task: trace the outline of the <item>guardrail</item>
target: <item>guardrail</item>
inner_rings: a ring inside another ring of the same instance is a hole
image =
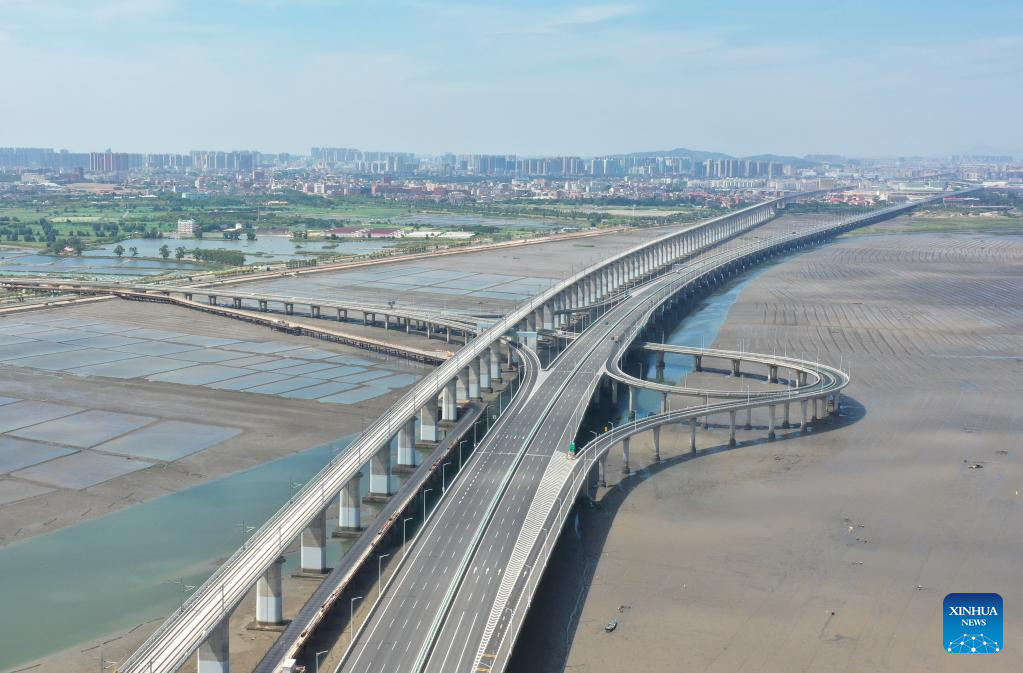
[[[793,195],[759,204],[666,234],[617,254],[576,273],[520,306],[471,341],[399,399],[386,413],[377,419],[341,454],[334,458],[224,562],[202,586],[152,634],[150,638],[117,669],[122,673],[171,673],[181,666],[212,630],[244,596],[264,571],[280,554],[288,543],[300,534],[312,517],[328,505],[330,501],[371,456],[395,434],[404,422],[438,394],[447,382],[529,314],[575,283],[612,264],[689,231],[703,229],[762,208],[769,208],[805,195]]]
[[[818,384],[793,390],[778,391],[774,397],[761,397],[755,400],[733,400],[674,410],[640,419],[616,427],[582,447],[575,459],[575,465],[563,484],[556,508],[547,514],[546,520],[555,519],[537,548],[535,544],[529,555],[537,558],[519,591],[509,619],[510,641],[502,637],[495,650],[488,654],[493,625],[488,623],[474,662],[473,670],[481,670],[483,656],[493,656],[492,663],[485,668],[492,673],[499,673],[506,664],[518,634],[514,627],[517,614],[519,629],[537,586],[554,544],[574,503],[574,496],[584,485],[595,462],[613,446],[627,437],[666,424],[749,408],[817,398],[841,391],[849,382],[849,376],[835,368],[804,360],[786,359],[793,364],[818,372]],[[781,250],[821,241],[857,227],[883,220],[921,205],[949,195],[942,194],[917,202],[890,207],[805,231],[771,238],[712,255],[696,262],[694,266],[677,272],[675,277],[663,276],[657,280],[650,306],[638,317],[604,365],[618,362],[646,326],[659,306],[679,292],[726,270],[737,261],[755,259]],[[614,323],[619,325],[632,315],[635,308]],[[586,362],[583,358],[572,373],[573,377]],[[490,619],[505,611],[495,606]],[[971,189],[953,193],[957,195],[976,191]],[[595,377],[590,389],[595,389],[599,377]],[[589,400],[584,396],[580,406]],[[741,357],[742,352],[734,352],[736,357]]]

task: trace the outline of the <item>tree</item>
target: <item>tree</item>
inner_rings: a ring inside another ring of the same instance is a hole
[[[125,249],[122,245],[118,244],[113,250],[114,254],[119,257],[120,257],[124,254],[125,250]]]
[[[137,257],[138,255],[138,248],[134,246],[133,246],[129,248],[130,256],[133,257]]]
[[[160,254],[163,259],[168,259],[170,255],[170,249],[168,245],[164,244],[159,249]]]
[[[256,235],[254,231],[250,230],[246,232],[246,236],[248,241],[252,241],[256,240]]]
[[[187,252],[186,248],[182,246],[178,246],[175,251],[175,259],[180,260],[186,256]]]

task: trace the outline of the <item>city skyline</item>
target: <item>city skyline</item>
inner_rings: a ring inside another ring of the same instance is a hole
[[[855,157],[934,156],[967,153],[1020,154],[1023,143],[1011,117],[1021,102],[1020,71],[1013,65],[1023,37],[1005,26],[1019,25],[1023,10],[986,1],[970,4],[906,2],[896,7],[870,2],[854,15],[838,8],[782,3],[764,9],[723,5],[688,7],[657,1],[609,3],[482,3],[394,2],[370,7],[331,0],[240,0],[208,6],[188,0],[98,0],[84,6],[64,0],[0,0],[0,61],[10,89],[20,93],[0,101],[1,145],[178,152],[200,147],[260,147],[269,152],[305,153],[312,146],[364,147],[429,154],[476,152],[492,154],[593,156],[684,147],[705,148],[739,157],[770,153],[798,156],[825,152]]]

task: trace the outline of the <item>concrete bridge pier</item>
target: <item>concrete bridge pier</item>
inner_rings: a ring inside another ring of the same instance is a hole
[[[432,399],[420,409],[420,440],[424,442],[435,442],[439,441],[438,428],[438,405],[436,399]]]
[[[301,535],[300,574],[324,575],[328,572],[326,557],[326,526],[327,512],[325,507],[315,515],[309,525]]]
[[[708,431],[709,427],[709,415],[705,415],[704,417],[703,415],[703,429]]]
[[[661,426],[657,426],[653,428],[653,436],[654,458],[654,462],[661,462],[660,445]]]
[[[272,626],[280,626],[284,624],[283,609],[282,568],[285,562],[284,557],[278,557],[263,574],[257,582],[256,593],[256,617],[255,626],[259,627]]]
[[[310,305],[311,314],[313,318],[321,318],[321,307],[317,305]]]
[[[702,355],[694,356],[694,371],[699,372],[703,372],[702,363]]]
[[[778,383],[778,365],[769,365],[769,369],[768,382],[774,384]]]
[[[690,421],[690,445],[690,453],[695,454],[697,450],[696,443],[696,432],[698,420],[695,416]]]
[[[554,329],[554,316],[551,304],[548,302],[543,304],[541,312],[542,318],[542,323],[544,328],[549,330]]]
[[[622,452],[623,458],[622,475],[630,475],[630,466],[629,462],[630,450],[630,437],[625,437],[622,441]]]
[[[781,427],[784,429],[790,428],[790,402],[785,402],[783,406],[783,419]]]
[[[362,531],[361,520],[361,510],[360,491],[361,473],[356,473],[345,485],[340,492],[338,533],[357,533]]]
[[[634,388],[626,384],[626,388],[628,393],[628,416],[629,420],[633,420],[636,416],[635,405],[635,400],[636,392]]]
[[[752,425],[751,421],[752,419],[752,408],[747,406],[746,413],[746,420],[744,428],[746,430],[752,430]]]
[[[815,422],[821,419],[818,413],[818,398],[814,398],[810,400],[811,406],[811,422]]]
[[[489,349],[480,354],[477,364],[479,387],[481,394],[485,392],[492,392]]]
[[[259,310],[262,312],[268,312],[268,304],[267,300],[263,299],[259,299],[258,302]]]
[[[221,619],[211,630],[197,650],[197,673],[229,673],[230,669],[229,662],[229,625],[230,613],[224,615]]]
[[[457,373],[456,384],[456,399],[460,401],[469,399],[469,375],[468,368],[463,368]]]
[[[370,485],[367,499],[378,500],[387,498],[392,495],[390,488],[391,464],[391,452],[389,444],[385,444],[370,458]]]
[[[495,342],[488,350],[489,366],[489,370],[491,384],[502,382],[501,371],[500,342]]]
[[[728,447],[736,447],[736,411],[732,410],[733,411],[729,411],[729,438]]]
[[[242,302],[241,298],[237,297],[233,297],[233,305],[235,309],[241,309],[242,307]]]
[[[408,419],[400,428],[397,435],[398,446],[397,463],[397,468],[408,468],[409,471],[416,466],[415,431],[415,417]]]
[[[467,389],[468,395],[468,399],[473,400],[481,400],[481,385],[480,378],[481,374],[480,367],[480,362],[478,358],[474,358],[468,365]]]
[[[736,359],[732,359],[732,377],[740,377],[740,360]]]
[[[603,487],[607,486],[606,474],[607,464],[607,453],[603,453],[597,460],[597,465],[599,477],[599,485]]]
[[[442,421],[457,421],[458,412],[457,401],[457,379],[452,379],[446,385],[442,394]]]
[[[775,425],[776,409],[776,405],[768,405],[769,419],[769,426],[768,439],[772,440],[776,438]]]
[[[807,400],[801,400],[801,432],[807,432]]]
[[[664,392],[666,393],[662,393],[662,396],[660,408],[660,413],[664,414],[668,412],[669,408],[669,402],[668,393]]]
[[[288,315],[293,315],[294,313],[294,304],[287,301],[284,305],[285,309],[285,313]]]

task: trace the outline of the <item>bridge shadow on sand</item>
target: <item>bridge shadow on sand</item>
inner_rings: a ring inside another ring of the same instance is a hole
[[[767,425],[753,425],[765,433],[765,437],[738,443],[736,447],[728,447],[727,442],[700,450],[695,455],[688,452],[644,466],[607,489],[602,497],[591,506],[577,505],[575,516],[570,518],[556,545],[508,665],[506,673],[567,673],[567,656],[579,628],[581,613],[591,586],[596,577],[596,570],[616,515],[632,491],[648,479],[669,468],[708,456],[765,444],[778,444],[788,439],[804,436],[798,428],[779,430],[775,440],[766,439]],[[814,423],[806,438],[841,429],[866,417],[866,408],[853,398],[843,394],[841,415]],[[602,616],[600,624],[586,624],[585,629],[603,632],[603,623],[614,618],[627,619],[627,614],[614,613]],[[713,424],[709,427],[727,430],[727,426]]]

